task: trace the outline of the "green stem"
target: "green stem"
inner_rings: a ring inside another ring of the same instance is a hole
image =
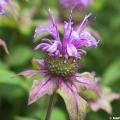
[[[45,120],[50,120],[50,116],[52,111],[53,102],[55,97],[56,92],[55,92],[50,96],[50,100],[49,100],[47,112]]]

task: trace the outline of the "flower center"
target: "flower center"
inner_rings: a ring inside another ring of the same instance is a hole
[[[69,58],[68,60],[64,60],[64,58],[62,57],[59,58],[47,55],[45,61],[47,68],[50,74],[61,77],[67,77],[72,75],[76,73],[78,69],[79,65],[79,64],[78,60],[72,59],[74,58]]]

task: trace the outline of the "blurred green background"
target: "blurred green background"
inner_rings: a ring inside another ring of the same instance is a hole
[[[48,101],[48,96],[45,96],[35,103],[29,106],[27,104],[28,93],[31,85],[34,78],[30,78],[26,79],[22,77],[17,76],[16,74],[26,69],[32,68],[32,59],[36,57],[41,58],[43,53],[39,52],[34,52],[33,49],[37,42],[34,43],[32,42],[35,28],[36,26],[44,24],[48,21],[48,16],[45,8],[50,8],[53,12],[54,16],[59,17],[60,12],[58,2],[57,0],[13,0],[15,3],[15,11],[11,13],[11,15],[0,16],[0,38],[4,39],[8,46],[10,54],[6,55],[3,49],[0,46],[0,120],[44,120],[46,112],[46,108]],[[96,71],[97,75],[101,77],[101,84],[108,86],[115,92],[120,92],[120,0],[94,0],[93,4],[89,9],[97,18],[96,22],[91,25],[91,27],[98,31],[101,37],[101,40],[98,49],[88,49],[88,55],[81,58],[81,72],[86,71]],[[116,100],[112,102],[113,111],[112,115],[107,114],[105,111],[100,110],[96,112],[88,111],[86,118],[86,120],[109,120],[110,116],[120,116],[120,100]],[[57,96],[53,110],[51,120],[69,120],[67,112],[63,101],[60,96]],[[18,16],[17,21],[12,17],[16,15]],[[38,77],[37,75],[33,77]]]

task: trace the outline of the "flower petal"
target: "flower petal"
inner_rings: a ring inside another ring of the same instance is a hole
[[[97,45],[99,41],[96,41],[96,40],[89,32],[85,31],[83,31],[80,36],[80,40],[81,42],[80,46],[91,47],[97,47]]]
[[[89,6],[91,2],[91,0],[59,0],[62,5],[67,8],[68,7],[76,6],[80,8],[83,7]]]
[[[86,51],[82,49],[78,49],[78,53],[81,55],[86,55],[88,53]]]
[[[43,48],[44,47],[49,47],[50,45],[46,43],[41,43],[37,45],[34,49],[35,51]]]
[[[72,90],[69,89],[71,88],[68,88],[65,84],[62,84],[60,88],[59,90],[58,88],[58,95],[59,93],[62,98],[63,98],[66,105],[66,107],[70,117],[70,120],[83,120],[84,118],[85,112],[87,105],[87,104],[85,100],[79,96],[78,97],[77,91],[75,91],[73,87],[71,87]],[[76,108],[76,103],[78,108],[77,110]]]
[[[48,32],[51,36],[55,38],[55,40],[60,41],[59,34],[56,22],[55,22],[54,18],[51,13],[50,9],[49,8],[48,13],[49,15],[51,20],[51,24],[46,26],[40,26],[36,27],[35,32],[35,36],[38,35],[39,35],[44,32]]]
[[[73,56],[76,57],[77,55],[77,51],[76,47],[72,44],[67,44],[67,52],[69,56]]]
[[[72,42],[71,42],[74,46],[78,48],[81,47],[97,47],[97,46],[99,42],[99,41],[96,40],[89,32],[85,31],[84,31],[79,35],[74,31],[72,34]]]
[[[120,92],[119,94],[117,93],[113,93],[115,92],[108,94],[110,95],[105,96],[105,99],[109,101],[110,102],[114,100],[115,99],[120,99]]]
[[[35,36],[38,35],[39,35],[44,32],[47,32],[57,40],[58,39],[57,36],[56,30],[54,26],[48,25],[46,26],[42,26],[36,27],[35,32]]]
[[[59,42],[58,44],[58,41],[55,41],[49,48],[47,51],[51,53],[55,52],[57,50]]]
[[[100,101],[91,102],[89,103],[91,108],[93,111],[98,111],[96,110],[102,109],[109,113],[110,115],[112,112],[112,108],[110,104],[105,101],[99,100]]]
[[[72,19],[74,7],[73,6],[73,10],[72,8],[68,21],[69,22],[65,22],[64,29],[63,42],[63,47],[66,51],[67,44],[69,44],[71,40],[70,38],[73,30],[72,23],[73,25]]]
[[[2,6],[0,4],[0,15],[4,15],[4,10]]]
[[[42,38],[44,39],[41,39],[41,42],[45,43],[52,44],[52,40],[46,38]]]
[[[22,72],[21,71],[18,75],[28,76],[32,76],[36,74],[40,74],[41,73],[40,70],[27,70]]]
[[[91,15],[91,13],[87,14],[89,15],[86,15],[82,22],[77,30],[77,33],[80,34],[82,34],[80,33],[84,30],[88,23],[88,19]]]
[[[53,29],[54,27],[53,33],[54,31],[54,35],[52,36],[54,36],[56,40],[60,42],[60,40],[58,28],[55,20],[50,9],[48,9],[48,13],[52,23]]]
[[[81,5],[82,6],[86,6],[90,5],[91,1],[92,0],[80,0],[81,2],[80,6]]]
[[[69,41],[70,35],[73,29],[72,26],[73,23],[71,22],[65,22],[64,29],[64,43],[68,43]]]
[[[81,86],[83,86],[86,87],[87,89],[90,89],[93,90],[98,96],[100,95],[100,88],[97,86],[97,83],[96,84],[95,77],[93,76],[93,74],[87,72],[80,74],[78,73],[78,74],[76,74],[76,79],[78,80],[76,81],[77,83],[76,83],[76,86],[77,86],[78,90],[81,88]],[[78,82],[77,82],[78,81]],[[79,84],[78,84],[79,83]]]
[[[112,112],[112,108],[110,104],[110,102],[111,102],[116,99],[120,99],[120,94],[114,93],[110,93],[109,95],[103,96],[103,95],[98,99],[95,101],[91,101],[89,102],[90,106],[91,107],[93,111],[98,111],[96,110],[102,109],[109,113],[110,115]]]
[[[44,60],[42,59],[36,59],[34,60],[39,66],[44,67],[45,65],[44,64]]]
[[[52,81],[48,78],[44,78],[43,80],[37,81],[39,80],[34,80],[33,83],[33,85],[30,91],[29,97],[28,104],[31,104],[36,101],[40,98],[46,94],[51,95],[54,91],[56,87],[56,84],[52,83],[54,82]]]
[[[0,40],[0,46],[2,46],[7,54],[9,54],[9,51],[8,51],[6,43],[1,39]]]

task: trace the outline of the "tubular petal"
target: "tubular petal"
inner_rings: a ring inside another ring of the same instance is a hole
[[[54,45],[51,45],[47,51],[50,51],[48,52],[52,53],[56,51],[58,46],[58,42],[56,41],[52,44]]]
[[[18,74],[19,75],[28,76],[32,76],[36,74],[40,74],[41,73],[40,70],[28,70],[24,71]]]
[[[76,78],[78,81],[76,85],[78,88],[82,85],[83,86],[84,86],[88,89],[90,89],[94,91],[94,93],[95,91],[97,95],[100,96],[100,88],[98,87],[94,77],[92,74],[85,72],[87,73],[78,74],[77,73]],[[79,84],[78,85],[78,83],[79,83]],[[79,85],[80,85],[80,86],[79,87]]]
[[[88,19],[91,15],[91,13],[87,14],[89,15],[86,15],[82,22],[77,30],[77,33],[80,34],[82,34],[80,33],[84,30],[88,23]]]
[[[69,56],[71,56],[76,57],[77,55],[77,50],[75,46],[71,44],[68,44],[67,47],[67,52]]]
[[[41,43],[37,45],[34,49],[35,51],[39,49],[42,49],[44,47],[51,46],[49,44],[45,43]]]

